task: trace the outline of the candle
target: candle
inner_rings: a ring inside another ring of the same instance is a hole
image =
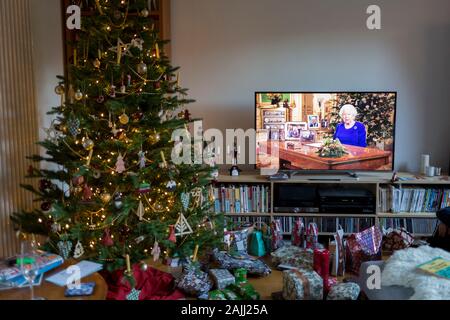
[[[156,58],[159,59],[160,59],[160,55],[158,43],[156,43]]]
[[[177,75],[177,87],[180,87],[180,72],[178,72]]]
[[[161,157],[165,167],[167,166],[167,165],[163,151],[161,151]]]
[[[121,64],[120,63],[122,52],[122,47],[120,43],[120,40],[118,40],[117,49],[117,64]]]
[[[77,66],[77,49],[74,49],[73,58],[74,66]]]
[[[197,259],[197,257],[199,246],[200,245],[196,245],[194,252],[193,259],[194,263]]]
[[[126,258],[126,260],[127,272],[131,273],[130,258],[130,257],[127,253]]]

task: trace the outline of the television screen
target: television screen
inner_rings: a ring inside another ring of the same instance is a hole
[[[333,170],[356,171],[392,171],[394,160],[394,140],[396,97],[396,92],[333,92],[329,93],[319,92],[256,92],[256,162],[257,168],[277,168],[281,170]]]

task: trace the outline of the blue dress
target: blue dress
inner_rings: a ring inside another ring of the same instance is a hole
[[[367,147],[366,136],[366,130],[364,125],[360,122],[356,122],[351,128],[347,129],[345,128],[345,124],[341,123],[336,126],[336,130],[333,138],[338,140],[343,144],[347,145],[351,145],[363,147]]]

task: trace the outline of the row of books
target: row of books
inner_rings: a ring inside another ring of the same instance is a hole
[[[303,217],[303,222],[307,225],[311,222],[316,223],[319,233],[335,233],[340,225],[343,229],[345,234],[354,233],[362,231],[374,225],[375,223],[375,219],[366,217],[362,218],[354,218],[324,217]],[[294,221],[299,217],[275,217],[280,220],[283,232],[288,234],[292,232]]]
[[[269,186],[259,185],[229,185],[225,186],[214,187],[214,199],[215,197],[214,210],[217,213],[244,213],[253,212],[266,213],[270,212],[270,190]]]
[[[379,187],[379,207],[382,212],[392,212],[396,213],[401,212],[435,212],[450,205],[450,189],[440,189],[411,187],[397,187],[392,186],[388,187]]]
[[[434,231],[438,223],[438,219],[426,218],[384,218],[380,219],[380,226],[386,229],[391,228],[398,229],[402,227],[408,231],[413,234],[427,234],[431,235]]]

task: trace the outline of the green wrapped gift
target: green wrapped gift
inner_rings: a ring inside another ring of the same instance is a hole
[[[236,269],[234,273],[235,279],[235,283],[238,284],[247,282],[247,270],[243,268],[238,268],[240,269]]]
[[[231,289],[227,288],[226,288],[222,290],[223,293],[227,299],[228,300],[242,300],[242,297],[237,293]]]
[[[241,283],[237,285],[234,285],[230,286],[231,288],[241,296],[243,300],[258,300],[260,299],[260,295],[254,288],[250,283],[246,282],[247,283]]]
[[[213,290],[209,292],[209,300],[227,300],[227,298],[224,293],[220,290]]]

